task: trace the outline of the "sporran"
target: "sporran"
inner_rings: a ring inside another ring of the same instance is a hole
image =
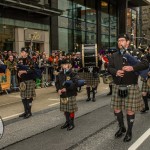
[[[128,87],[125,85],[119,85],[118,92],[118,96],[120,96],[122,98],[126,98],[128,95]]]
[[[60,98],[62,104],[67,104],[68,102],[68,98]]]

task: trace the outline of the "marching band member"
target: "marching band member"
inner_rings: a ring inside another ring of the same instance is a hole
[[[144,60],[140,62],[133,66],[129,65],[128,61],[123,58],[123,51],[124,53],[123,46],[126,50],[129,43],[129,39],[128,35],[124,34],[118,36],[118,46],[119,50],[113,54],[112,55],[109,62],[109,66],[108,68],[110,73],[112,74],[114,83],[113,86],[113,91],[111,101],[111,106],[113,109],[116,117],[119,124],[119,130],[116,132],[115,137],[118,138],[122,137],[125,132],[126,134],[123,140],[125,142],[129,142],[132,138],[132,129],[135,117],[135,112],[143,109],[143,104],[142,97],[138,84],[138,75],[135,71],[140,71],[148,68],[150,66],[149,65],[148,61],[144,59]],[[123,109],[125,109],[127,114],[127,126],[128,124],[127,132],[124,124],[123,115]]]
[[[82,66],[81,53],[79,52],[77,52],[74,59],[73,60],[73,68],[78,74],[82,79],[83,72],[82,71]],[[81,87],[78,87],[78,92],[80,92],[81,91]]]
[[[142,91],[142,95],[144,103],[144,107],[141,111],[141,113],[144,113],[148,111],[149,110],[148,101],[148,93],[150,92],[150,88],[147,83],[147,80],[143,80],[141,91]],[[150,64],[150,45],[148,48],[148,54],[146,54],[147,59],[149,62]],[[150,72],[148,72],[148,79],[150,76]]]
[[[63,129],[67,128],[68,131],[73,129],[75,127],[74,122],[74,117],[75,113],[78,109],[76,101],[77,90],[77,86],[76,81],[78,77],[76,73],[73,72],[71,66],[71,62],[68,60],[66,59],[61,62],[62,64],[62,70],[58,75],[56,79],[56,88],[60,97],[60,111],[63,111],[66,118],[66,120],[65,124],[61,126],[61,129]]]
[[[33,98],[34,97],[36,96],[35,89],[35,81],[31,78],[33,77],[35,72],[34,71],[33,64],[32,66],[32,61],[28,55],[28,49],[24,48],[22,48],[21,51],[21,55],[22,57],[20,61],[22,61],[22,65],[24,66],[28,66],[28,69],[23,68],[19,68],[18,75],[20,79],[21,83],[20,84],[20,93],[22,100],[22,101],[24,108],[24,113],[18,116],[20,117],[24,117],[25,119],[31,117],[32,115],[31,110]]]

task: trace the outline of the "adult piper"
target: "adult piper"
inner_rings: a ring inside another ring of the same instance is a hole
[[[22,58],[20,60],[22,67],[18,68],[18,76],[20,80],[20,85],[24,85],[22,86],[20,86],[20,93],[22,101],[24,108],[24,113],[18,116],[20,117],[24,117],[24,119],[26,119],[32,116],[31,110],[33,98],[34,97],[36,96],[35,89],[35,82],[33,78],[35,73],[34,66],[33,66],[31,58],[28,55],[28,49],[26,48],[22,48],[21,50],[21,54]],[[28,66],[27,69],[26,68],[25,70],[26,66]]]
[[[118,51],[113,54],[109,61],[108,71],[112,74],[114,83],[113,85],[113,89],[111,101],[111,107],[113,108],[115,116],[117,117],[117,120],[119,124],[119,130],[115,133],[115,137],[118,138],[122,137],[125,132],[126,134],[123,140],[125,142],[129,142],[132,138],[132,129],[135,117],[135,112],[143,109],[143,104],[142,97],[140,89],[138,85],[138,74],[135,72],[147,69],[149,66],[147,59],[143,59],[142,61],[137,64],[133,66],[129,65],[128,61],[123,58],[123,46],[126,50],[128,47],[130,41],[129,38],[130,37],[126,34],[122,34],[118,36]],[[123,115],[123,109],[125,109],[127,114],[127,126],[128,124],[127,132],[124,124]]]

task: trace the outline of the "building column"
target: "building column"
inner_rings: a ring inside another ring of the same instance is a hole
[[[51,29],[51,35],[50,33],[51,39],[50,37],[51,41],[51,50],[58,50],[59,46],[59,42],[58,29],[58,16],[52,16],[50,21],[51,27],[50,31]],[[58,8],[58,0],[51,0],[51,8]]]
[[[118,32],[119,34],[124,33],[126,33],[127,17],[127,12],[128,4],[128,0],[118,0],[118,15],[119,21],[118,19],[119,23],[118,21],[119,25]]]
[[[20,53],[21,48],[25,46],[24,33],[24,29],[22,28],[15,28],[15,50],[19,55]]]

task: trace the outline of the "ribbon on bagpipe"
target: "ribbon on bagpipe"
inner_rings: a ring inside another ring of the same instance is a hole
[[[124,60],[125,58],[126,60],[129,64],[129,65],[134,66],[141,62],[141,61],[136,58],[138,57],[135,57],[127,53],[124,53],[123,56]],[[148,69],[140,71],[135,72],[140,76],[146,80],[148,76],[149,68]]]

